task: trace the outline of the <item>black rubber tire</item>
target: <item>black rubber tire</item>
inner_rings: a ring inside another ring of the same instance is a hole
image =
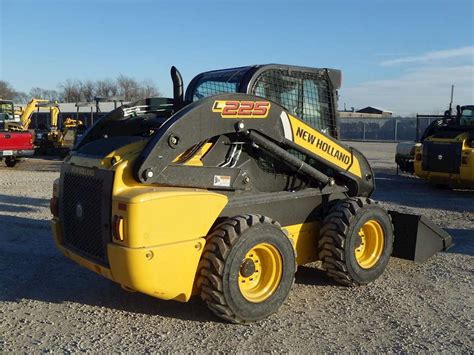
[[[328,276],[340,284],[351,286],[367,284],[375,280],[382,274],[386,267],[393,249],[394,234],[392,221],[389,214],[372,200],[367,198],[352,198],[341,200],[332,207],[324,219],[320,234],[320,239],[318,243],[319,258],[322,262],[322,266],[326,271]],[[364,223],[371,219],[375,220],[381,225],[384,236],[384,244],[380,258],[374,266],[368,269],[362,268],[356,260],[354,251],[361,241],[358,232]]]
[[[286,299],[294,282],[296,267],[296,258],[292,244],[277,222],[267,217],[259,215],[243,215],[228,219],[213,230],[208,237],[199,267],[200,271],[198,286],[201,291],[201,297],[212,311],[219,317],[233,323],[248,323],[265,318],[276,312]],[[259,303],[251,303],[241,294],[238,283],[238,278],[242,261],[248,251],[254,246],[261,243],[268,243],[275,247],[280,254],[283,263],[281,280],[274,293],[267,299]]]
[[[9,157],[5,158],[5,163],[7,167],[13,167],[17,164],[18,160],[13,157]]]

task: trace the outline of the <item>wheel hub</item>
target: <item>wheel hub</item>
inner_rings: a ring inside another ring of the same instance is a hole
[[[249,258],[248,258],[243,261],[243,262],[240,269],[240,273],[243,277],[247,278],[254,274],[256,270],[255,264],[253,260]]]
[[[262,302],[266,300],[275,293],[281,280],[283,272],[283,261],[280,253],[276,247],[270,244],[262,243],[254,246],[247,252],[241,264],[238,279],[238,283],[240,291],[243,297],[250,302],[257,303]]]
[[[375,220],[369,220],[359,229],[358,234],[360,241],[359,245],[355,249],[354,254],[357,262],[361,268],[368,269],[374,266],[378,261],[382,255],[384,244],[384,232],[379,222]]]

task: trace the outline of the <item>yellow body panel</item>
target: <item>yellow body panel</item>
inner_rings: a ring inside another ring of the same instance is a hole
[[[432,138],[430,137],[425,140],[428,141],[432,141],[447,144],[458,143],[462,142],[460,173],[455,174],[422,170],[422,159],[416,159],[417,156],[422,158],[423,150],[423,146],[420,144],[416,146],[415,151],[414,169],[415,175],[436,184],[447,184],[455,186],[474,188],[474,148],[469,146],[467,141],[468,135],[467,133],[462,133],[453,139]]]
[[[114,239],[108,244],[107,251],[110,268],[105,267],[74,253],[63,245],[60,224],[58,218],[53,218],[52,223],[53,234],[60,250],[69,258],[81,265],[122,285],[125,289],[138,291],[164,300],[173,299],[186,302],[197,289],[196,284],[199,261],[206,242],[204,238],[208,233],[228,201],[225,195],[206,190],[191,188],[182,188],[140,184],[133,179],[130,168],[146,141],[131,144],[112,153],[102,159],[94,159],[75,156],[68,158],[66,162],[75,165],[74,169],[83,169],[83,175],[91,172],[86,168],[111,169],[115,171],[112,193],[111,226],[115,216],[123,217],[123,240]],[[297,263],[301,265],[317,260],[317,244],[319,228],[319,222],[285,226],[297,254]],[[57,185],[53,190],[57,193]]]
[[[113,280],[126,287],[165,300],[173,299],[184,302],[188,301],[191,296],[198,265],[205,242],[205,238],[198,238],[192,240],[159,246],[142,248],[127,248],[109,243],[108,248],[108,254]]]
[[[119,284],[126,289],[139,291],[154,297],[166,300],[174,299],[178,301],[186,302],[191,297],[199,261],[205,242],[205,238],[198,238],[193,240],[166,245],[142,248],[132,248],[122,247],[110,242],[107,249],[110,269],[89,260],[67,249],[62,243],[59,221],[54,217],[51,223],[54,238],[58,247],[64,255],[82,266]]]
[[[319,132],[295,117],[288,115],[292,130],[294,143],[319,156],[329,162],[349,172],[358,177],[362,176],[360,164],[357,158],[350,151],[336,143],[325,135]]]
[[[152,245],[162,245],[190,240],[207,235],[211,226],[227,203],[227,196],[202,190],[161,187],[149,189],[134,189],[113,197],[112,208],[112,215],[124,217],[124,240],[119,243],[134,248]],[[126,211],[119,209],[119,203],[126,204]]]
[[[319,238],[319,234],[320,222],[311,222],[308,223],[292,225],[284,227],[288,232],[288,236],[292,242],[293,246],[296,250],[297,260],[296,260],[298,265],[302,265],[313,262],[318,260],[317,249],[317,242]]]
[[[63,246],[59,221],[56,217],[52,219],[51,224],[53,233],[57,246],[65,256],[82,266],[119,284],[125,289],[141,292],[150,296],[166,300],[172,299],[183,302],[187,302],[193,294],[193,291],[197,291],[195,284],[197,280],[198,265],[206,240],[202,238],[197,238],[186,241],[157,246],[146,246],[139,248],[123,247],[115,243],[109,243],[107,249],[110,268],[105,267],[76,254]],[[292,240],[297,254],[297,265],[303,265],[317,260],[317,243],[318,223],[309,223],[284,227],[289,233],[288,237]]]

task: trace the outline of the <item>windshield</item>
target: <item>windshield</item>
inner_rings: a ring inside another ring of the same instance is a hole
[[[249,67],[243,67],[231,69],[221,70],[205,73],[201,76],[196,84],[192,93],[192,100],[193,102],[206,97],[226,93],[234,93],[239,91],[239,85],[244,75],[247,71]]]
[[[460,119],[460,124],[463,125],[474,125],[474,107],[472,108],[464,108],[462,111]]]

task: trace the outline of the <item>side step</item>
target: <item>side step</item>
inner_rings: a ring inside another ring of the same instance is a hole
[[[423,216],[419,215],[409,214],[393,211],[389,211],[394,225],[394,236],[395,236],[392,256],[417,262],[423,262],[438,252],[447,250],[454,245],[451,236],[445,231],[430,220]]]

